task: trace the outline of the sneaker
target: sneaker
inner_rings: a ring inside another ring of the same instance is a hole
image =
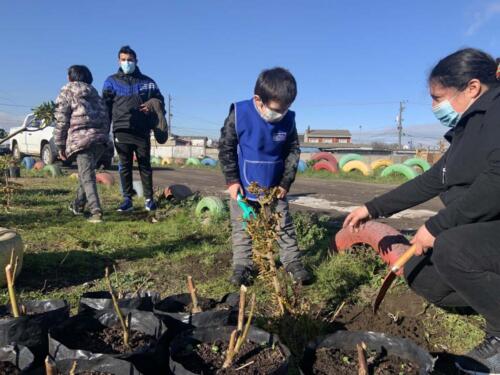
[[[462,371],[468,374],[500,374],[500,337],[498,337],[487,335],[482,343],[481,343],[465,355],[459,357],[455,362],[456,366]]]
[[[157,208],[155,201],[152,199],[146,199],[145,204],[145,209],[148,211],[155,211]]]
[[[312,281],[312,277],[310,273],[308,272],[300,261],[294,261],[286,266],[285,268],[287,272],[291,275],[294,281],[302,285],[306,285],[310,283]]]
[[[242,285],[249,286],[251,285],[253,280],[252,273],[252,269],[249,267],[239,265],[235,265],[233,272],[233,275],[230,277],[229,282],[238,287]]]
[[[133,210],[133,203],[131,198],[127,197],[126,197],[120,205],[117,211],[120,212],[129,212]]]
[[[71,202],[69,206],[69,209],[75,216],[82,215],[84,211],[84,207],[80,205],[76,204],[76,202]]]
[[[103,216],[102,212],[98,212],[100,211],[93,213],[87,220],[88,222],[93,223],[101,223],[103,220]]]

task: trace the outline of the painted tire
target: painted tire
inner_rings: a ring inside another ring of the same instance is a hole
[[[43,169],[44,169],[45,165],[45,163],[44,162],[40,160],[40,161],[35,162],[34,166],[33,164],[33,169],[39,171]]]
[[[409,167],[413,167],[417,166],[422,170],[425,172],[430,169],[431,166],[430,165],[426,160],[419,158],[412,158],[407,160],[402,164],[409,166]]]
[[[379,168],[386,167],[390,166],[394,164],[392,160],[388,159],[379,159],[374,161],[373,161],[370,166],[373,171],[374,171]]]
[[[209,158],[203,158],[205,159],[201,160],[201,164],[205,166],[209,166],[214,167],[217,165],[217,161],[213,159]]]
[[[186,161],[186,159],[180,158],[175,158],[174,160],[174,164],[180,165],[184,165]]]
[[[305,161],[301,160],[299,160],[297,170],[300,173],[304,173],[307,168],[307,163]]]
[[[34,166],[36,162],[34,158],[30,157],[24,157],[22,160],[21,164],[25,167],[26,170],[31,170]]]
[[[361,161],[357,160],[352,160],[348,162],[342,167],[343,172],[349,173],[350,172],[354,170],[358,170],[359,171],[365,176],[367,176],[371,175],[372,171],[371,169],[368,165]]]
[[[150,160],[151,165],[154,166],[160,166],[162,161],[161,157],[153,156],[152,156]]]
[[[355,160],[362,161],[363,159],[363,157],[361,155],[352,153],[351,154],[347,154],[341,157],[338,164],[341,169],[345,166],[344,165],[351,161]]]
[[[195,212],[198,217],[205,215],[203,214],[208,214],[213,217],[217,217],[222,215],[225,210],[225,206],[223,202],[220,198],[212,196],[208,196],[210,197],[205,197],[197,204]]]
[[[200,160],[196,158],[188,158],[185,163],[186,166],[200,166],[201,164]]]
[[[394,164],[384,169],[381,174],[381,177],[387,177],[392,174],[401,174],[405,176],[408,180],[410,180],[418,176],[418,174],[413,168],[403,164]]]
[[[170,198],[174,198],[180,201],[194,194],[193,193],[192,191],[188,186],[180,184],[174,184],[169,186],[164,189],[164,197],[168,199]]]
[[[172,164],[173,163],[173,159],[171,158],[166,158],[162,160],[161,163],[162,166],[167,166]]]
[[[62,172],[60,167],[56,165],[52,164],[48,165],[46,165],[42,170],[45,174],[49,175],[52,177],[58,177],[62,175]]]
[[[311,159],[312,160],[319,161],[323,160],[331,163],[332,165],[336,166],[339,164],[337,160],[333,155],[333,154],[326,152],[321,152],[314,154]]]
[[[332,239],[331,246],[331,250],[341,253],[357,244],[368,244],[376,251],[387,264],[392,265],[410,246],[408,240],[403,234],[392,227],[386,224],[374,221],[369,221],[356,232],[353,232],[348,228],[341,229]],[[402,275],[402,268],[397,274]]]
[[[100,173],[96,174],[96,181],[99,185],[100,184],[107,186],[113,186],[115,182],[113,175],[110,175],[112,174],[105,172]]]
[[[16,276],[18,276],[22,268],[23,262],[24,247],[21,236],[13,229],[3,228],[0,227],[0,264],[3,269],[10,263],[10,259],[13,251],[16,257],[18,257],[18,264],[16,272]],[[4,287],[6,285],[5,276],[0,279],[0,287]]]
[[[322,160],[313,165],[313,170],[317,171],[324,170],[328,171],[332,173],[338,173],[338,170],[336,164],[335,166],[330,163],[330,162],[323,160]]]

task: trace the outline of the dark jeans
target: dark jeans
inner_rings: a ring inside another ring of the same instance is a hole
[[[102,156],[106,149],[105,145],[97,144],[76,154],[76,160],[78,169],[79,183],[75,204],[80,207],[87,205],[89,211],[93,214],[98,212],[102,212],[96,185],[96,176],[95,171],[97,162]]]
[[[470,307],[486,318],[486,331],[495,336],[500,336],[500,221],[493,221],[460,226],[444,231],[435,240],[434,249],[424,256],[415,257],[408,262],[404,270],[405,277],[411,289],[432,303],[442,307]]]
[[[153,195],[152,172],[150,161],[151,153],[151,148],[149,139],[144,139],[144,142],[137,142],[133,144],[129,143],[123,143],[115,142],[115,146],[120,160],[120,180],[122,184],[122,190],[124,197],[132,198],[133,190],[132,184],[133,180],[133,155],[136,154],[139,170],[144,192],[144,197],[147,199],[151,199]]]

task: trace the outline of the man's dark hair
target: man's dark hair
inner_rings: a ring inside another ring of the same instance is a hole
[[[292,104],[296,97],[297,93],[297,86],[296,81],[292,74],[286,69],[279,67],[265,70],[261,72],[257,80],[254,91],[254,95],[258,95],[265,104],[272,100],[279,102],[282,105],[288,106]]]
[[[137,56],[136,53],[130,46],[126,45],[126,46],[121,47],[118,53],[118,57],[120,57],[120,54],[128,54],[133,56],[135,60],[137,60]]]
[[[429,76],[429,83],[438,83],[447,88],[455,88],[462,91],[466,88],[471,79],[477,79],[482,83],[489,86],[495,86],[498,82],[496,77],[496,73],[498,64],[492,56],[478,49],[468,48],[458,51],[440,60],[436,66],[432,70]]]
[[[73,65],[68,69],[68,73],[69,81],[72,82],[77,82],[79,81],[84,82],[90,85],[93,81],[93,77],[90,71],[86,66],[82,65]]]

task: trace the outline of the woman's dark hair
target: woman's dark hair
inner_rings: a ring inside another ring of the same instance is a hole
[[[296,97],[297,93],[297,86],[296,81],[292,74],[287,70],[280,67],[274,68],[262,71],[257,80],[254,91],[254,94],[259,96],[264,103],[267,103],[271,100],[276,101],[283,105],[288,106],[292,104]]]
[[[450,55],[439,61],[437,65],[433,68],[429,76],[429,83],[438,83],[445,87],[455,88],[461,91],[464,90],[472,79],[477,79],[483,84],[490,86],[494,86],[499,83],[496,77],[498,62],[490,55],[480,50],[471,48],[467,48],[458,51]]]
[[[137,56],[136,53],[130,46],[126,45],[126,46],[121,47],[118,53],[118,56],[119,58],[121,53],[131,55],[133,56],[135,60],[137,60]]]
[[[90,71],[86,66],[82,65],[73,65],[68,69],[68,73],[69,81],[71,82],[75,82],[79,81],[84,82],[90,85],[93,81],[93,79],[92,75]]]

